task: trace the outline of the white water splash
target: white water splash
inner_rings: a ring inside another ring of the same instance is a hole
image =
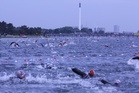
[[[6,81],[10,79],[11,77],[15,77],[14,76],[13,74],[9,74],[9,75],[5,72],[2,73],[5,75],[1,75],[0,78],[1,81]]]
[[[139,70],[139,60],[135,60],[129,59],[127,62],[128,65],[132,65],[136,67],[134,68],[137,70]]]

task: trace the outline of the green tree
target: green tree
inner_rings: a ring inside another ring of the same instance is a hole
[[[6,33],[7,27],[7,26],[6,22],[2,21],[1,23],[0,21],[0,33],[2,34]]]
[[[15,27],[14,27],[12,23],[8,23],[10,24],[7,24],[7,33],[12,35],[14,32]]]
[[[19,32],[20,34],[24,34],[27,35],[28,33],[27,34],[28,28],[26,25],[24,25],[19,28]]]

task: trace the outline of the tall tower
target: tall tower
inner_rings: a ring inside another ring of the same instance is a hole
[[[119,33],[120,28],[119,25],[114,25],[114,32],[115,34]]]
[[[79,29],[81,32],[81,3],[79,3]]]

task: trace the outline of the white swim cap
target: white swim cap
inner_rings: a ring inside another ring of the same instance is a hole
[[[115,80],[114,84],[117,86],[120,86],[121,81],[119,80]]]

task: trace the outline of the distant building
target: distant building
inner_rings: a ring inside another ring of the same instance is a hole
[[[98,28],[94,28],[94,34],[104,34],[105,32],[105,28],[101,27],[96,27]]]
[[[96,27],[98,28],[94,28],[94,32],[98,32],[103,31],[105,32],[105,28],[101,27]]]
[[[114,33],[116,34],[120,32],[120,27],[118,25],[114,25]]]

